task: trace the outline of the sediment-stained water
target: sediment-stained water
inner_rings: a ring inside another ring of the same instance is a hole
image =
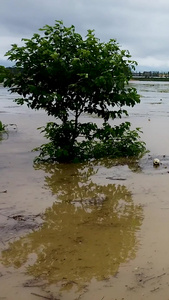
[[[97,173],[92,167],[73,165],[65,165],[63,166],[48,166],[49,175],[45,177],[45,186],[50,189],[55,196],[56,194],[56,200],[52,206],[45,211],[44,222],[40,229],[29,234],[15,242],[10,244],[8,250],[2,252],[2,262],[6,265],[13,265],[18,268],[27,262],[30,253],[34,253],[37,258],[35,263],[26,267],[26,271],[37,278],[41,277],[51,283],[62,282],[66,287],[74,285],[79,289],[90,282],[94,278],[98,280],[106,279],[117,274],[118,270],[120,264],[134,258],[136,254],[138,243],[135,233],[139,230],[142,223],[143,213],[142,206],[134,204],[131,193],[124,185],[109,183],[97,184],[92,181],[91,174]]]
[[[15,128],[9,126],[9,136],[0,142],[0,153],[1,157],[0,166],[1,175],[0,196],[0,228],[1,232],[0,241],[1,252],[0,287],[0,296],[4,299],[35,299],[41,298],[70,300],[77,299],[85,300],[112,299],[162,299],[167,300],[169,274],[168,255],[169,240],[167,229],[169,225],[169,191],[168,187],[169,173],[169,143],[167,127],[169,120],[169,82],[132,82],[141,96],[141,103],[129,109],[129,116],[121,120],[115,120],[116,124],[122,121],[129,120],[133,127],[141,127],[143,131],[141,138],[147,143],[147,147],[150,151],[140,161],[129,159],[114,160],[106,159],[84,164],[61,165],[55,164],[45,164],[41,165],[33,164],[33,160],[36,154],[30,150],[46,141],[35,128],[43,125],[52,118],[47,117],[44,112],[34,112],[25,107],[18,107],[12,102],[13,96],[8,94],[6,89],[0,87],[0,120],[6,124],[16,124]],[[162,164],[157,168],[153,167],[153,157],[158,157]],[[86,120],[90,117],[84,115],[82,119]],[[94,118],[95,122],[100,123],[100,119]]]

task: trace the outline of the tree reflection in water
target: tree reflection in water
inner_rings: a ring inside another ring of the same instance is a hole
[[[132,196],[124,185],[106,184],[106,179],[103,184],[98,185],[92,181],[98,170],[95,166],[82,164],[78,165],[43,165],[43,168],[46,173],[45,182],[46,188],[51,189],[52,193],[56,195],[56,201],[53,206],[47,209],[44,215],[44,224],[39,230],[31,233],[10,244],[8,251],[2,252],[2,263],[5,265],[13,265],[18,268],[27,262],[29,263],[29,255],[32,253],[36,254],[36,262],[26,267],[26,271],[33,276],[46,279],[49,283],[62,282],[70,282],[75,283],[79,286],[85,283],[90,282],[92,278],[99,280],[115,275],[118,270],[120,264],[134,258],[137,250],[137,242],[136,233],[140,228],[143,217],[142,207],[133,203]],[[42,165],[35,168],[42,168]]]

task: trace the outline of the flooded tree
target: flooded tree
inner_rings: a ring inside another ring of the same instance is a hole
[[[11,49],[6,54],[10,60],[14,62],[18,72],[10,73],[5,82],[11,92],[16,92],[21,96],[15,101],[21,105],[25,103],[32,109],[44,109],[48,115],[55,117],[58,122],[51,122],[41,129],[50,142],[41,146],[36,150],[40,150],[40,158],[49,158],[50,160],[62,162],[82,161],[94,158],[108,157],[131,156],[138,155],[144,151],[145,147],[144,143],[140,141],[139,128],[131,131],[129,122],[123,123],[119,126],[111,127],[108,121],[126,114],[127,116],[126,106],[133,106],[141,100],[135,88],[127,86],[132,76],[131,70],[135,69],[136,62],[131,60],[131,56],[128,50],[121,50],[119,45],[116,40],[112,39],[105,43],[101,42],[95,35],[94,30],[88,30],[86,37],[82,38],[80,34],[75,32],[75,26],[65,27],[61,21],[56,21],[54,26],[47,25],[40,29],[42,35],[35,33],[31,39],[23,39],[23,46],[18,46],[14,43]],[[81,117],[84,113],[90,115],[94,115],[102,119],[102,127],[98,126],[93,119],[92,122],[81,122]]]

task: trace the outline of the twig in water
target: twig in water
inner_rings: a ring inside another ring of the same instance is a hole
[[[54,297],[50,298],[45,296],[35,293],[32,292],[31,294],[35,296],[40,297],[45,299],[52,300],[52,299],[55,300],[60,300],[57,298],[52,298]]]
[[[153,277],[148,278],[143,281],[143,284],[148,281],[156,278],[156,276],[151,276]]]
[[[157,278],[161,277],[167,274],[165,273],[162,274],[157,276]]]
[[[159,287],[155,288],[152,290],[150,291],[153,292],[159,289]]]
[[[106,179],[115,180],[124,180],[122,181],[126,180],[126,178],[122,178],[114,177],[106,177]]]
[[[159,278],[165,275],[167,273],[163,273],[160,275],[151,277],[143,281],[143,283],[144,283],[150,280],[157,278]]]

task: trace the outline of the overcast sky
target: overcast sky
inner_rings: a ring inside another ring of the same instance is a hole
[[[150,70],[169,71],[169,0],[0,0],[0,65],[9,65],[4,56],[5,52],[11,48],[11,44],[16,43],[19,45],[22,38],[31,38],[33,34],[46,24],[54,25],[55,20],[62,20],[65,26],[71,26],[72,24],[76,27],[76,31],[85,36],[88,29],[94,29],[96,35],[101,41],[105,42],[112,38],[117,40],[122,49],[126,49],[130,51],[132,58],[138,62],[138,70]]]

